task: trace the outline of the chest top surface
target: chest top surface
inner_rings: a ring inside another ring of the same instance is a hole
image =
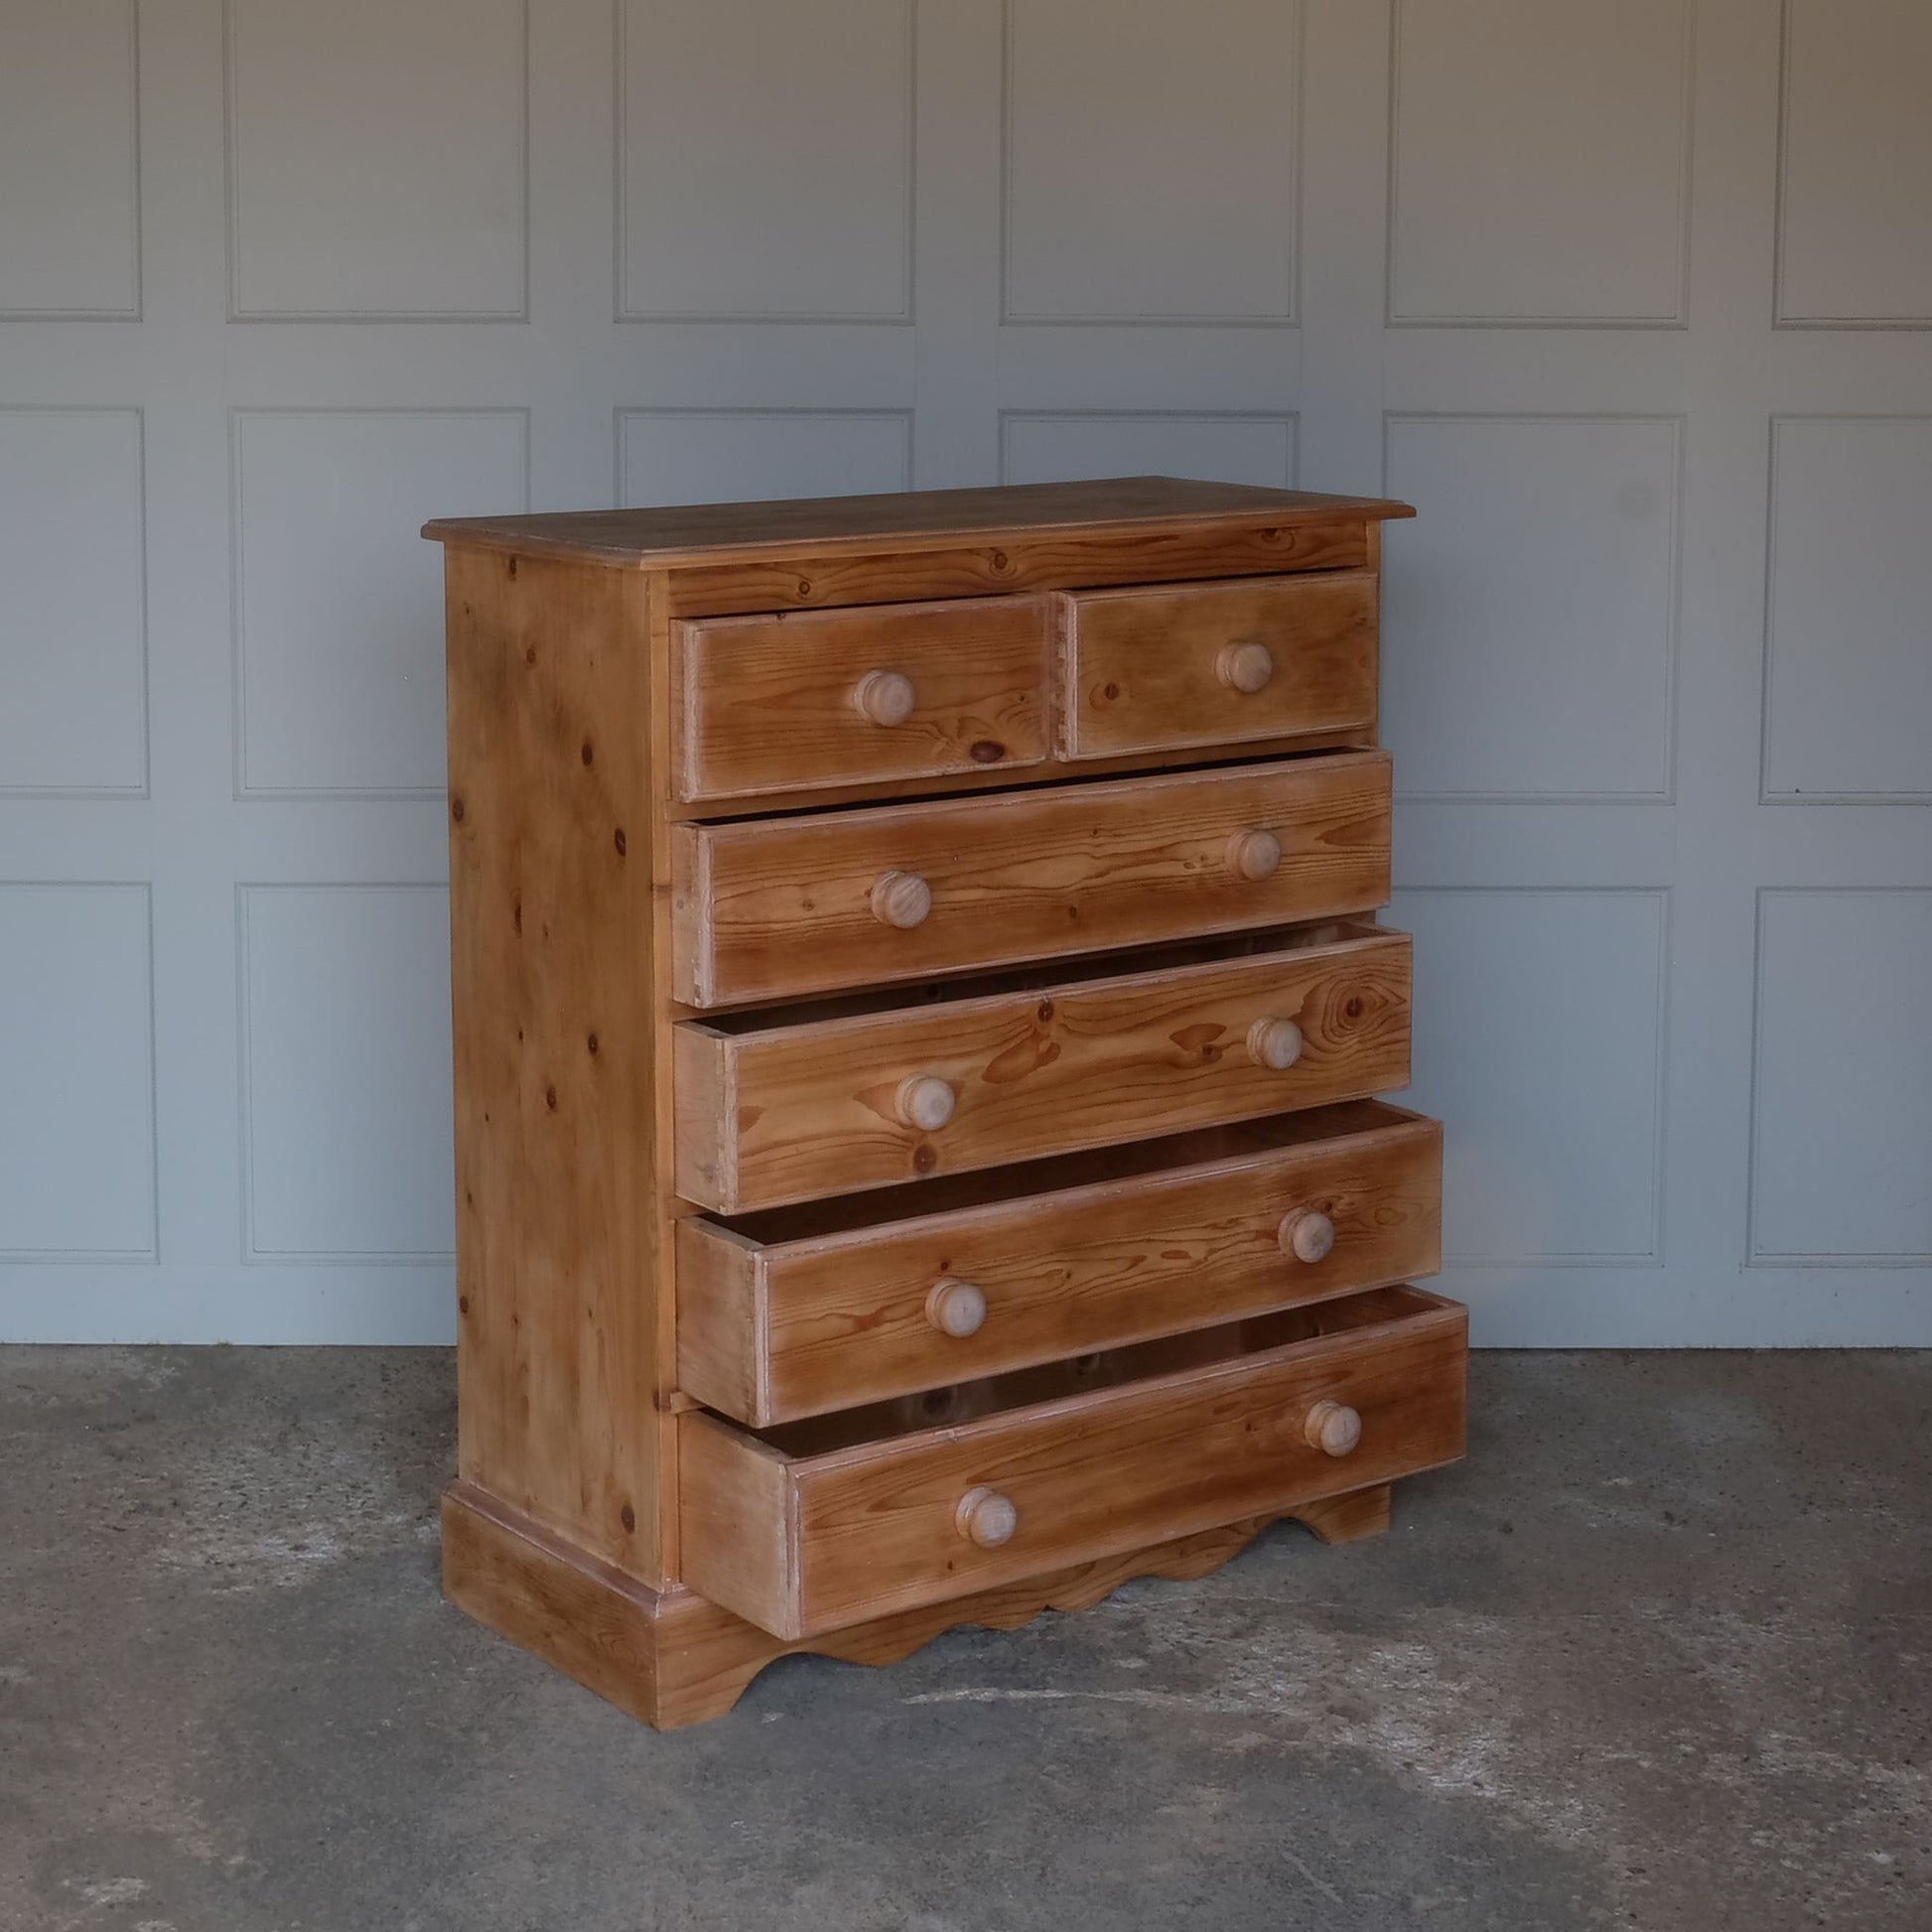
[[[1395,501],[1165,477],[1138,478],[771,501],[434,520],[422,534],[443,543],[578,560],[619,568],[660,570],[701,562],[773,558],[797,551],[915,549],[1009,533],[1022,537],[1073,529],[1291,526],[1343,519],[1378,520],[1411,516],[1412,507]]]

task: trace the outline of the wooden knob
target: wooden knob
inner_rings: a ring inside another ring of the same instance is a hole
[[[898,929],[911,929],[925,921],[931,907],[931,893],[926,881],[914,874],[894,870],[883,875],[871,890],[870,902],[873,915],[882,923]]]
[[[955,1092],[946,1081],[935,1076],[918,1074],[909,1076],[900,1082],[896,1095],[896,1110],[900,1123],[923,1132],[933,1132],[945,1126],[951,1118],[955,1107]]]
[[[856,688],[855,699],[860,712],[876,724],[888,727],[901,725],[910,717],[915,705],[915,690],[909,678],[897,671],[878,669],[867,672]]]
[[[925,1306],[926,1318],[937,1331],[954,1338],[966,1338],[977,1332],[985,1320],[987,1306],[983,1291],[971,1282],[947,1278],[937,1283],[929,1293]]]
[[[1309,1445],[1331,1456],[1339,1457],[1349,1454],[1359,1444],[1362,1431],[1361,1418],[1356,1410],[1333,1400],[1322,1399],[1312,1405],[1304,1420],[1304,1436]]]
[[[1297,1209],[1284,1216],[1279,1228],[1279,1242],[1283,1252],[1304,1263],[1314,1264],[1326,1259],[1334,1245],[1335,1232],[1331,1217],[1316,1209]]]
[[[1240,877],[1250,881],[1265,880],[1278,869],[1282,856],[1280,840],[1266,829],[1250,829],[1234,832],[1228,843],[1227,855],[1230,868]]]
[[[1304,1041],[1302,1031],[1296,1021],[1279,1018],[1263,1018],[1255,1021],[1248,1032],[1247,1040],[1248,1051],[1256,1064],[1271,1070],[1284,1070],[1294,1065],[1301,1056]]]
[[[1017,1508],[1011,1499],[989,1487],[982,1485],[970,1489],[960,1500],[955,1509],[955,1523],[961,1535],[981,1548],[994,1550],[1010,1541],[1017,1529]]]
[[[1217,656],[1216,671],[1219,681],[1232,690],[1251,695],[1263,689],[1271,680],[1274,670],[1273,655],[1265,645],[1254,641],[1237,641],[1225,645]]]

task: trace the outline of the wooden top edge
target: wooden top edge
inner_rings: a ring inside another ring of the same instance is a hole
[[[1414,508],[1398,501],[1163,477],[1135,477],[1088,482],[669,507],[431,520],[421,534],[434,542],[636,569],[667,569],[703,563],[766,561],[803,553],[879,550],[924,550],[1006,536],[1016,540],[1059,530],[1132,533],[1152,526],[1298,525],[1353,516],[1376,521],[1413,516]]]

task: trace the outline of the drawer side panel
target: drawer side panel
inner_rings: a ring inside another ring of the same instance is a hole
[[[773,1451],[701,1412],[692,1411],[677,1419],[682,1580],[701,1594],[779,1635],[799,1635],[796,1509],[791,1472]]]

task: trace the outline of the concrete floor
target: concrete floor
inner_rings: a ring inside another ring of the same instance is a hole
[[[440,1352],[0,1350],[0,1927],[16,1932],[669,1932],[670,1927],[826,1932],[1233,1928],[1912,1928],[1932,1927],[1932,1356],[1481,1356],[1474,1366],[1470,1461],[1401,1488],[1389,1538],[1330,1552],[1286,1525],[1198,1584],[1137,1583],[1095,1610],[1007,1633],[955,1632],[891,1672],[787,1659],[716,1725],[657,1736],[460,1616],[438,1597],[433,1498],[453,1459],[452,1362]]]

